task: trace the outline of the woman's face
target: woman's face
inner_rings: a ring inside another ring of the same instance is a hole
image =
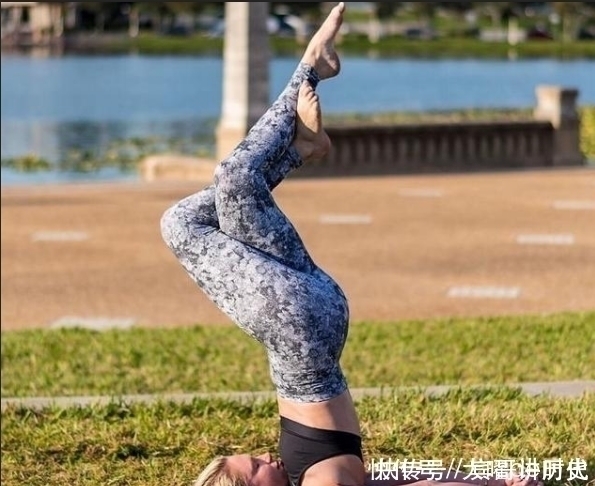
[[[259,456],[253,457],[249,455],[236,455],[227,457],[227,469],[231,474],[238,475],[246,480],[250,486],[285,486],[289,484],[288,477],[281,460],[274,460],[270,453],[266,453]]]

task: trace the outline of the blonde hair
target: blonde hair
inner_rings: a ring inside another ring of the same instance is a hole
[[[224,457],[217,457],[206,466],[194,483],[193,486],[248,486],[246,482],[242,479],[231,475],[225,468],[227,459]]]

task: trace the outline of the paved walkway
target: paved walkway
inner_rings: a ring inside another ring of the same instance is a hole
[[[454,175],[422,175],[332,179],[288,179],[276,192],[276,200],[296,225],[316,262],[337,279],[349,297],[352,321],[534,313],[595,309],[595,171],[591,168]],[[97,324],[152,326],[223,323],[229,322],[193,284],[160,239],[159,219],[166,207],[205,184],[160,182],[149,184],[103,184],[1,188],[1,330],[51,326],[80,319]]]
[[[231,392],[209,393],[160,394],[150,395],[102,396],[68,397],[6,398],[1,400],[2,411],[9,407],[24,407],[32,409],[40,409],[53,406],[62,408],[95,405],[104,405],[115,402],[151,404],[157,402],[189,403],[195,399],[217,399],[236,400],[246,402],[275,399],[275,392]],[[510,384],[506,387],[520,388],[527,394],[531,396],[545,394],[557,397],[577,397],[587,393],[595,393],[595,381],[571,381],[569,382],[545,382]],[[478,385],[465,387],[451,386],[407,387],[393,388],[367,388],[351,389],[355,401],[367,396],[383,396],[391,394],[393,391],[422,390],[431,395],[439,395],[444,394],[451,390],[458,389],[496,388],[501,386]]]

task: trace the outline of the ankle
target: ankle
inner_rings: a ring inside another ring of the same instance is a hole
[[[314,151],[314,144],[311,142],[296,139],[293,143],[293,145],[301,160],[305,162],[309,160],[312,156]]]
[[[315,141],[304,140],[296,138],[293,143],[294,147],[303,162],[315,161],[323,159],[327,156],[331,148],[331,140],[325,132],[324,135],[319,136],[317,140]]]

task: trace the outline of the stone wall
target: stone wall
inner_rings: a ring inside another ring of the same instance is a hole
[[[523,122],[495,122],[477,123],[417,124],[380,126],[329,127],[327,131],[333,142],[333,148],[327,159],[315,164],[309,164],[300,171],[300,175],[308,176],[355,175],[399,173],[452,172],[554,166],[553,137],[554,130],[551,123],[542,121]]]
[[[327,159],[315,164],[309,164],[298,172],[300,176],[367,175],[399,173],[458,172],[580,165],[585,162],[579,146],[580,119],[576,108],[577,90],[540,85],[536,90],[538,103],[534,111],[534,120],[520,122],[514,121],[397,124],[393,125],[363,125],[328,127],[327,131],[333,143],[333,148]]]

